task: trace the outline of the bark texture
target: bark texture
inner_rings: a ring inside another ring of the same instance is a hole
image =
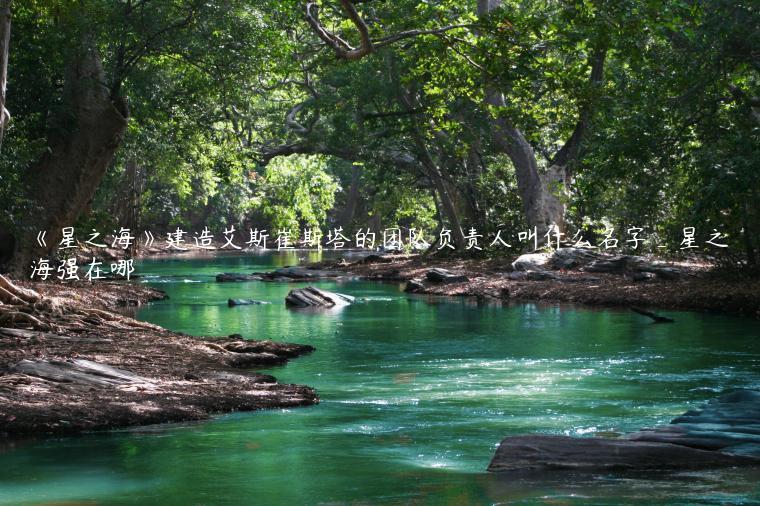
[[[35,207],[28,215],[17,234],[14,254],[9,267],[11,272],[20,275],[29,269],[33,258],[46,255],[60,240],[62,227],[71,226],[90,202],[105,172],[122,140],[127,125],[128,113],[126,103],[121,97],[112,97],[107,87],[100,56],[94,49],[83,50],[68,68],[61,107],[48,133],[48,149],[29,169],[27,176],[30,197]],[[40,247],[35,238],[38,231],[47,231],[46,247]]]

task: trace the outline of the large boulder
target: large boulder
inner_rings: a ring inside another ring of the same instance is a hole
[[[651,429],[644,429],[619,439],[585,438],[545,435],[519,436],[508,437],[502,441],[489,467],[490,471],[567,468],[574,469],[687,469],[705,467],[743,465],[760,465],[760,391],[740,390],[716,398],[698,409],[688,411],[668,424]]]
[[[286,297],[286,305],[293,307],[298,307],[302,308],[309,307],[320,307],[327,308],[338,307],[348,305],[354,302],[355,298],[351,296],[322,290],[311,286],[304,288],[291,290]]]
[[[639,273],[650,273],[658,278],[667,279],[676,279],[682,274],[679,269],[660,262],[652,262],[640,256],[626,255],[612,255],[604,254],[585,248],[571,248],[559,248],[551,253],[532,253],[519,256],[512,264],[513,271],[539,271],[567,269],[576,269],[589,272],[621,274],[627,274],[639,280],[650,279],[650,275],[642,275]]]
[[[628,436],[630,440],[671,443],[709,450],[716,450],[726,453],[748,455],[760,458],[760,391],[739,390],[714,399],[697,409],[691,410],[672,420],[670,424],[639,431]]]
[[[533,253],[529,254],[524,254],[520,256],[511,264],[514,271],[543,270],[548,267],[549,262],[551,258],[551,254],[547,253]]]

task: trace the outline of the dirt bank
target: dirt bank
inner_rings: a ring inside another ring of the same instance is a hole
[[[1,279],[0,306],[0,434],[6,436],[74,433],[82,431],[158,423],[206,419],[215,413],[308,405],[319,402],[314,389],[299,385],[278,384],[274,377],[253,370],[280,364],[313,350],[311,346],[247,340],[240,336],[203,339],[172,332],[116,313],[114,309],[136,305],[165,297],[161,292],[136,285],[103,282],[91,284],[19,283],[8,286]]]
[[[414,293],[453,296],[473,296],[483,298],[516,301],[539,301],[575,303],[599,306],[642,307],[721,312],[760,318],[760,280],[747,278],[726,278],[712,272],[707,265],[695,263],[673,263],[673,267],[682,272],[677,279],[649,279],[645,281],[635,281],[627,275],[567,270],[552,271],[553,279],[513,279],[512,258],[489,260],[452,260],[403,255],[389,255],[351,263],[343,262],[323,262],[313,267],[323,269],[336,269],[350,275],[365,279],[397,282],[415,280],[419,282],[419,287]],[[467,281],[439,283],[426,280],[426,275],[432,268],[441,268],[468,277]]]

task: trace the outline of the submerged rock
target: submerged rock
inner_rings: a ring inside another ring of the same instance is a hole
[[[266,281],[302,281],[322,279],[333,279],[344,275],[342,272],[331,270],[296,267],[282,267],[271,272],[257,273],[253,273]]]
[[[328,308],[348,305],[354,302],[355,298],[351,296],[322,290],[311,286],[304,288],[291,290],[286,297],[286,305],[297,307],[323,307]]]
[[[234,282],[247,281],[262,280],[261,276],[257,275],[253,275],[237,273],[221,273],[216,276],[216,282]]]
[[[261,301],[250,299],[234,299],[230,298],[228,301],[228,306],[231,307],[245,305],[263,305],[270,303],[266,301]]]

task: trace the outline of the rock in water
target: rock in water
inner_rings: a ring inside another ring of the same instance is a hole
[[[613,470],[692,469],[709,467],[760,464],[760,459],[702,450],[674,444],[630,441],[625,439],[577,438],[565,436],[537,435],[507,437],[502,441],[487,470],[492,472],[561,469],[590,470]]]
[[[228,299],[228,306],[231,307],[243,305],[260,305],[269,304],[269,302],[250,299]]]
[[[434,268],[426,273],[426,279],[433,282],[440,283],[453,283],[466,282],[470,280],[464,275],[460,274],[456,274],[452,272],[445,269],[438,268]]]
[[[344,275],[338,271],[298,267],[283,267],[270,272],[265,272],[253,273],[253,275],[258,276],[265,281],[279,281],[286,282],[303,281],[323,279],[335,279]]]
[[[291,290],[286,297],[286,305],[297,307],[323,307],[328,308],[348,305],[354,302],[355,298],[351,296],[322,290],[310,286],[305,288]]]
[[[628,438],[635,441],[662,442],[676,444],[709,450],[715,450],[725,453],[752,456],[760,459],[760,392],[749,390],[737,390],[712,400],[697,410],[691,410],[676,418],[669,424],[630,434]]]
[[[221,273],[216,276],[216,282],[230,282],[249,281],[260,280],[263,278],[258,275],[254,275],[235,273]]]
[[[489,466],[489,471],[506,471],[555,468],[596,470],[615,469],[689,469],[719,466],[748,465],[760,465],[760,391],[740,390],[713,399],[698,410],[691,410],[673,420],[670,424],[638,431],[619,439],[583,438],[543,435],[507,437],[503,440]]]
[[[418,280],[412,279],[406,282],[404,290],[407,293],[417,293],[424,290],[425,286]]]

